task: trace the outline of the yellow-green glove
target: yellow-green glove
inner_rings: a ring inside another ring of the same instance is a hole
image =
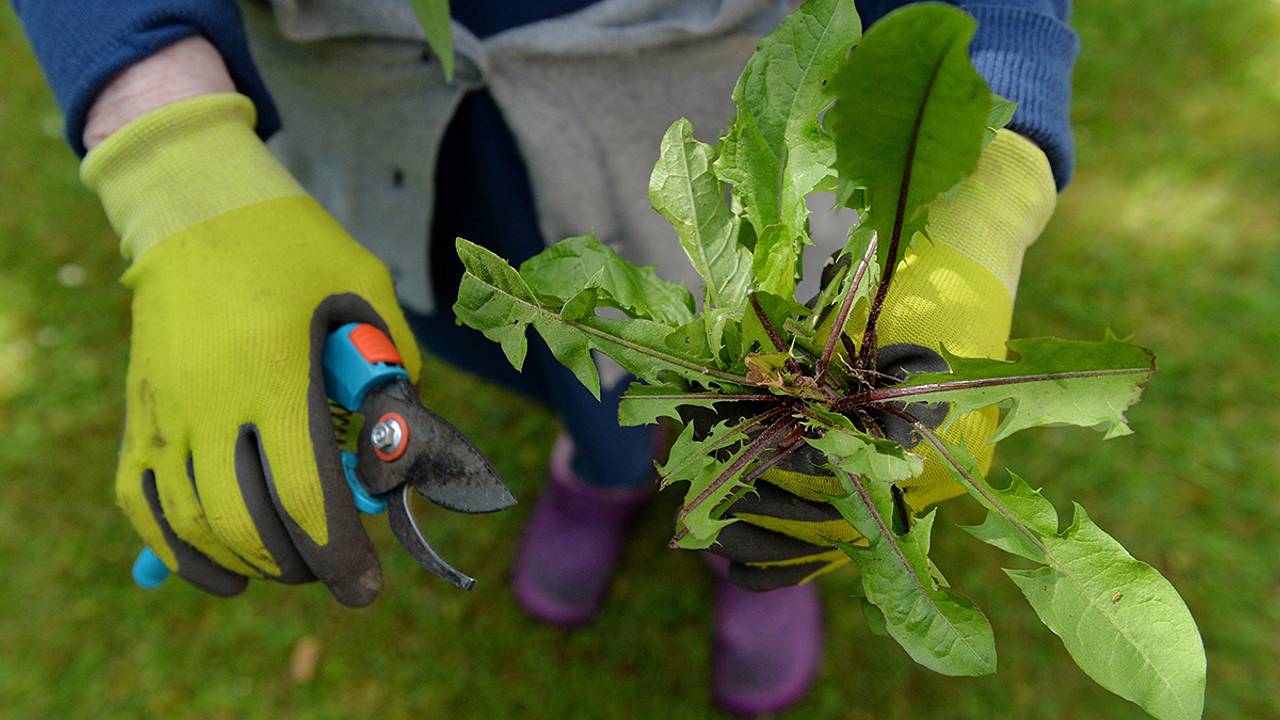
[[[116,483],[117,499],[140,535],[168,567],[198,587],[219,595],[238,594],[251,576],[291,583],[320,579],[340,602],[354,607],[370,603],[381,589],[381,570],[344,479],[326,400],[320,361],[323,340],[331,329],[350,321],[370,322],[391,334],[415,383],[422,365],[416,345],[396,301],[388,272],[301,189],[255,136],[253,103],[236,93],[187,99],[156,110],[123,127],[90,153],[82,165],[82,180],[99,195],[131,266],[121,279],[133,292],[133,326],[127,384],[127,412]]]
[[[892,373],[938,370],[940,347],[961,356],[1004,358],[1023,255],[1043,230],[1056,204],[1055,186],[1047,159],[1033,142],[1003,129],[985,149],[974,173],[962,183],[954,196],[931,207],[927,239],[916,243],[897,269],[879,321],[879,370]],[[723,529],[711,551],[731,559],[730,578],[743,587],[764,590],[808,581],[849,561],[832,541],[856,542],[862,539],[823,498],[841,492],[834,479],[816,470],[804,453],[798,453],[756,483],[760,495],[742,498],[725,514],[741,520]],[[923,474],[903,484],[905,503],[915,511],[963,493],[932,448],[916,447],[925,458]],[[964,442],[985,471],[990,464],[995,447],[987,443],[997,423],[997,409],[989,408],[958,419],[941,437],[950,442]]]

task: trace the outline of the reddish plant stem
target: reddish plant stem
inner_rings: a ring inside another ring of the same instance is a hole
[[[1118,368],[1116,369],[1088,370],[1033,374],[1005,377],[981,378],[939,382],[904,387],[900,385],[873,389],[843,397],[831,406],[833,411],[842,412],[862,405],[883,403],[905,398],[912,398],[923,395],[956,390],[1058,380],[1132,374],[1143,372],[1144,368]]]
[[[869,242],[868,247],[857,269],[828,337],[822,354],[817,365],[815,378],[819,384],[823,383],[837,342],[844,332],[844,328],[854,303],[854,298],[873,257],[877,246],[878,240],[877,236],[873,234]]]
[[[913,426],[916,430],[933,435],[930,429],[920,421],[917,417],[903,409],[889,406],[882,409],[883,410],[900,418]]]
[[[907,150],[904,167],[886,261],[876,296],[871,306],[864,332],[859,360],[856,366],[861,369],[875,368],[875,361],[878,319],[896,266],[909,193],[915,153],[918,145],[925,104],[916,111],[911,135],[912,141]],[[930,90],[938,75],[936,66],[929,82]]]
[[[780,352],[788,352],[788,348],[783,342],[772,322],[759,303],[755,292],[748,294],[749,303],[776,350]],[[793,358],[788,357],[784,363],[786,370],[796,375],[801,374],[801,369]]]
[[[851,361],[856,361],[857,353],[857,348],[852,339],[847,334],[841,333],[840,337],[840,341],[846,354],[846,358]]]
[[[797,443],[784,448],[775,455],[751,470],[743,478],[742,483],[749,489],[751,484],[764,473],[776,466],[803,447],[805,443]],[[678,543],[690,532],[686,526],[675,533],[669,543],[669,547],[674,548],[678,547]]]
[[[827,428],[833,427],[830,422],[815,413],[805,406],[801,405],[795,409],[803,415]]]
[[[897,261],[903,208],[901,202],[893,233],[881,279],[869,311],[855,368],[861,370],[873,368],[876,362],[877,324]],[[905,202],[905,193],[902,198]]]
[[[775,455],[754,468],[744,476],[742,482],[749,485],[766,472],[779,464],[788,457],[804,447],[804,443],[799,442],[792,445],[785,447]]]
[[[916,430],[956,472],[963,480],[962,485],[990,511],[999,513],[1029,541],[1048,556],[1053,557],[1045,542],[1022,523],[1015,521],[1008,510],[981,480],[981,475],[975,477],[964,464],[941,439],[931,429],[909,413],[891,407],[885,409],[912,424]],[[1061,564],[1055,559],[1054,564]]]
[[[720,394],[712,392],[690,392],[688,393],[678,393],[634,396],[629,398],[624,395],[620,400],[625,401],[660,400],[707,400],[715,402],[752,401],[778,401],[780,396],[766,393],[746,394]]]
[[[746,419],[733,429],[737,432],[743,433],[764,423],[773,421],[786,411],[786,406],[779,405]],[[672,477],[677,473],[683,470],[689,461],[674,468],[663,468],[665,474],[658,480],[659,489],[665,489],[672,481]],[[737,440],[723,441],[719,444],[706,449],[708,455],[737,444]]]
[[[883,538],[887,540],[889,545],[900,564],[909,570],[913,567],[906,557],[892,530],[891,526],[880,513],[865,486],[857,475],[845,473],[861,501],[875,523]],[[916,586],[923,595],[936,605],[925,586],[916,572],[912,570],[908,574]]]
[[[803,406],[799,406],[797,411],[825,428],[824,432],[828,432],[832,431],[841,432],[842,429],[830,423],[830,422]],[[858,413],[860,419],[864,425],[864,431],[876,438],[883,438],[884,434],[872,421],[869,415],[860,409],[856,408],[853,410]]]
[[[775,421],[760,434],[733,463],[692,501],[684,506],[678,513],[678,520],[683,521],[688,515],[747,465],[758,457],[771,442],[781,433],[788,430],[794,421],[790,416],[784,416]]]

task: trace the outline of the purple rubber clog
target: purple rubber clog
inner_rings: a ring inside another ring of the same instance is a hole
[[[734,585],[727,579],[727,562],[722,557],[706,556],[717,577],[712,679],[714,701],[726,711],[739,715],[751,716],[778,712],[802,700],[813,686],[822,655],[823,641],[823,624],[817,587],[812,583],[764,592],[747,591]]]
[[[652,484],[626,489],[596,488],[581,481],[572,471],[573,444],[567,436],[561,434],[553,448],[547,488],[539,499],[516,554],[513,568],[512,585],[518,604],[534,618],[555,626],[572,627],[586,623],[596,615],[606,596],[630,525],[652,492]]]

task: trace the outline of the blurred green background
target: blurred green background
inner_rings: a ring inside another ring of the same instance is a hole
[[[479,519],[433,514],[428,521],[446,556],[484,580],[472,594],[452,593],[420,572],[379,521],[369,526],[383,552],[387,590],[373,607],[356,612],[339,608],[318,585],[292,589],[257,583],[237,601],[217,601],[175,582],[151,594],[132,587],[127,570],[139,543],[114,505],[111,487],[127,353],[128,296],[115,280],[123,266],[97,203],[78,183],[76,161],[60,139],[60,119],[7,2],[0,11],[0,584],[0,714],[7,717],[480,717],[578,718],[715,716],[709,702],[710,581],[695,555],[664,550],[676,498],[655,501],[634,536],[608,607],[594,625],[572,633],[541,627],[519,613],[504,585],[513,547],[539,488],[555,424],[549,413],[432,362],[424,385],[435,406],[488,452],[524,503],[511,513]],[[1180,590],[1202,628],[1209,659],[1207,718],[1280,718],[1280,396],[1275,357],[1280,345],[1280,5],[1272,0],[1227,2],[1079,2],[1073,20],[1082,37],[1073,112],[1080,155],[1077,173],[1045,235],[1028,256],[1014,334],[1097,338],[1108,323],[1156,350],[1161,370],[1131,419],[1136,435],[1103,444],[1088,430],[1026,432],[1003,444],[998,457],[1038,485],[1065,511],[1077,499],[1136,556],[1156,565]],[[1000,674],[982,679],[944,679],[916,666],[888,640],[869,634],[849,593],[857,578],[845,571],[822,585],[830,622],[823,674],[812,696],[787,716],[822,718],[1131,718],[1142,714],[1085,678],[999,570],[1000,557],[953,527],[979,516],[960,500],[946,506],[934,540],[935,558],[955,586],[975,599],[994,622],[1000,656]]]

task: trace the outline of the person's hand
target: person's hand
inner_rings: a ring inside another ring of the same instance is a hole
[[[133,319],[124,434],[116,480],[116,498],[142,538],[168,567],[198,587],[221,596],[237,594],[253,576],[294,583],[320,578],[341,603],[354,607],[372,602],[382,587],[379,564],[343,476],[320,365],[322,343],[329,332],[345,322],[367,322],[389,332],[415,384],[422,366],[417,347],[396,301],[388,271],[317,205],[272,157],[254,133],[254,105],[242,95],[221,92],[168,103],[124,125],[91,150],[82,167],[82,178],[99,196],[132,264],[121,280],[133,291]]]
[[[1023,254],[1041,233],[1056,204],[1055,188],[1047,158],[1032,142],[1003,129],[985,150],[974,173],[961,184],[955,196],[931,208],[927,240],[919,241],[896,270],[879,323],[878,370],[902,378],[904,370],[914,372],[946,369],[939,352],[942,347],[959,356],[1004,358]],[[725,516],[740,520],[724,528],[709,551],[730,559],[730,579],[747,589],[764,590],[806,582],[849,561],[834,542],[857,542],[861,538],[824,499],[842,493],[835,479],[820,469],[821,455],[807,447],[761,477],[756,490],[731,506]],[[902,484],[905,503],[916,511],[963,493],[931,447],[915,446],[925,459],[923,474]],[[987,442],[995,430],[998,411],[993,407],[959,418],[941,437],[950,442],[964,442],[986,472],[995,448]],[[901,442],[911,442],[905,429],[886,422],[885,433]]]

